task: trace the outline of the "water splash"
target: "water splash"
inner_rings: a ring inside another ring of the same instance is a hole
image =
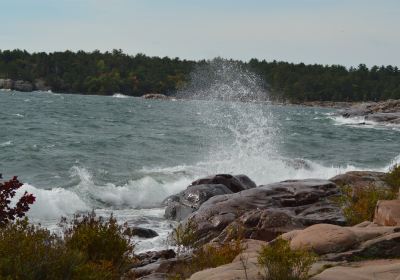
[[[268,94],[260,78],[249,70],[241,63],[217,58],[199,67],[193,72],[189,86],[180,93],[198,101],[199,118],[210,128],[210,133],[205,143],[210,149],[205,161],[209,163],[208,173],[244,173],[254,178],[262,179],[267,171],[265,164],[271,159],[278,157],[279,127],[268,105]],[[226,134],[230,135],[227,142]]]

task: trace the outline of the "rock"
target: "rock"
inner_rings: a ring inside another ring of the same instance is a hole
[[[382,172],[366,171],[351,171],[346,173],[338,175],[334,177],[329,179],[331,181],[340,186],[344,186],[346,185],[350,186],[355,189],[373,185],[379,188],[384,188],[388,189],[392,188],[385,182],[386,173]]]
[[[347,118],[352,117],[363,117],[367,120],[386,123],[400,124],[400,100],[386,100],[388,101],[365,103],[355,105],[348,109],[341,111],[340,113],[342,116]]]
[[[204,178],[199,179],[193,182],[192,182],[190,186],[192,186],[204,184],[220,184],[224,185],[228,188],[234,193],[253,188],[257,187],[255,183],[248,177],[245,175],[235,175],[235,176],[228,174],[218,174],[216,175],[215,175]]]
[[[192,275],[189,279],[192,280],[218,280],[222,279],[226,280],[249,279],[249,280],[260,279],[265,279],[265,273],[262,268],[258,264],[258,259],[257,261],[258,253],[262,246],[267,244],[266,242],[254,240],[246,240],[244,243],[245,248],[244,252],[235,258],[233,262],[225,265],[200,271]],[[244,266],[247,268],[245,272]]]
[[[382,200],[377,203],[375,211],[374,222],[379,225],[386,226],[400,226],[400,200]]]
[[[290,241],[291,248],[296,249],[307,248],[312,249],[316,254],[323,255],[328,253],[341,252],[351,248],[358,242],[357,237],[354,232],[347,228],[329,224],[316,224],[305,229],[301,231],[297,231],[297,235],[291,236]],[[285,235],[282,236],[285,238]]]
[[[171,196],[164,200],[163,205],[167,206],[165,212],[165,217],[173,220],[180,221],[184,219],[199,208],[202,204],[212,197],[219,195],[229,194],[256,187],[256,184],[251,179],[244,175],[237,175],[233,176],[228,174],[219,174],[200,179],[193,182],[183,191],[176,195]]]
[[[197,226],[196,232],[199,237],[199,242],[206,242],[219,236],[224,229],[233,222],[247,221],[248,228],[260,229],[260,233],[252,233],[259,239],[269,241],[267,235],[274,231],[273,228],[290,230],[296,227],[302,228],[306,226],[319,223],[344,224],[345,222],[341,209],[331,200],[332,196],[337,195],[339,191],[336,185],[330,181],[314,179],[307,180],[290,180],[258,187],[242,191],[238,193],[215,196],[203,203],[198,210],[189,217]],[[284,217],[285,213],[285,219],[272,218],[265,223],[260,218],[275,212],[276,217]],[[255,212],[268,210],[271,212],[257,213]],[[272,231],[267,231],[269,226]],[[273,237],[273,233],[269,236]]]
[[[167,205],[165,212],[165,218],[180,221],[184,219],[199,208],[201,204],[202,204],[210,198],[217,195],[228,194],[233,193],[225,185],[219,184],[206,184],[202,185],[194,185],[188,187],[188,188],[177,195],[172,196],[166,199],[163,203],[163,205]]]
[[[52,89],[48,86],[46,84],[45,80],[41,79],[36,79],[34,85],[36,90],[43,91],[48,91]]]
[[[9,79],[0,79],[0,89],[11,89],[13,88],[13,84],[14,84],[13,80]]]
[[[170,259],[176,257],[176,255],[175,251],[171,249],[166,249],[168,250],[154,251],[150,251],[136,255],[134,256],[138,259],[138,263],[134,266],[138,267],[142,266],[155,262],[160,259]]]
[[[151,229],[144,228],[138,227],[130,227],[128,230],[131,235],[136,236],[143,238],[152,238],[158,236],[158,233]]]
[[[311,280],[379,280],[400,280],[400,260],[376,260],[372,261],[368,261],[360,262],[344,265],[336,266],[325,270],[321,273],[311,278]]]
[[[167,96],[162,94],[154,93],[150,93],[143,95],[142,98],[149,99],[159,99],[164,100],[171,99]]]
[[[18,80],[14,82],[13,89],[18,91],[25,92],[29,92],[33,90],[33,86],[31,82],[20,80]]]

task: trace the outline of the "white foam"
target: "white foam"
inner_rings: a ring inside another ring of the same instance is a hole
[[[337,116],[332,115],[328,116],[328,118],[334,121],[334,125],[344,125],[353,127],[358,128],[363,128],[384,129],[390,129],[398,131],[400,130],[400,126],[395,124],[379,122],[372,121],[370,120],[366,120],[365,117],[356,117],[346,118],[342,116]]]
[[[0,143],[0,147],[4,147],[12,145],[12,141],[10,140],[11,141],[6,141],[2,143]]]
[[[117,98],[129,98],[129,96],[119,93],[116,93],[112,95],[112,97]]]
[[[42,221],[47,220],[58,219],[63,216],[68,216],[80,211],[87,211],[91,209],[85,203],[77,194],[66,189],[60,188],[54,188],[50,190],[40,189],[33,186],[29,184],[24,184],[17,192],[16,198],[20,197],[25,191],[34,195],[36,200],[29,211],[28,216],[33,219]]]

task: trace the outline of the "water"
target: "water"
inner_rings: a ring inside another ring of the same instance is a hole
[[[173,224],[163,219],[163,210],[159,204],[164,198],[183,189],[193,180],[206,175],[218,173],[246,174],[258,184],[296,178],[328,178],[349,170],[387,170],[392,163],[400,161],[400,132],[398,127],[373,124],[358,125],[357,120],[345,121],[332,115],[333,110],[292,106],[275,106],[264,103],[238,102],[234,99],[227,99],[225,94],[216,99],[163,101],[128,97],[117,94],[113,97],[72,95],[68,94],[0,92],[0,171],[5,179],[17,174],[25,184],[23,189],[35,194],[37,200],[29,213],[30,219],[52,229],[56,229],[60,217],[94,209],[100,215],[114,214],[119,220],[131,224],[155,229],[161,236],[148,240],[138,240],[138,251],[164,247],[165,239]],[[233,88],[220,87],[204,88],[204,92],[221,91],[226,88],[226,95],[238,88],[246,96],[246,86],[242,82]],[[251,86],[251,93],[258,90]]]

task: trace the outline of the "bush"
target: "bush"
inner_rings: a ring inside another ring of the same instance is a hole
[[[196,230],[197,226],[192,220],[188,220],[185,224],[181,223],[175,228],[174,228],[172,233],[171,236],[171,245],[176,246],[178,255],[182,254],[183,253],[187,253],[192,251],[198,247],[197,240],[198,242],[198,235],[196,234]]]
[[[10,207],[11,199],[15,197],[17,191],[23,184],[18,180],[16,176],[12,179],[3,183],[0,182],[0,227],[4,226],[11,221],[14,221],[16,218],[20,218],[24,217],[26,212],[30,209],[29,205],[35,202],[35,198],[33,195],[26,192],[23,195],[16,203],[14,207]]]
[[[313,263],[317,261],[317,257],[312,253],[305,249],[291,250],[289,241],[279,238],[270,244],[262,247],[258,257],[258,262],[261,267],[264,268],[266,275],[266,279],[271,280],[299,280],[308,279],[308,273]]]
[[[86,270],[94,266],[108,267],[115,275],[119,275],[126,271],[126,270],[133,261],[132,257],[134,248],[131,241],[131,236],[128,234],[127,225],[118,225],[116,219],[111,215],[107,220],[101,217],[97,217],[93,211],[92,213],[82,216],[75,216],[71,223],[66,223],[66,220],[61,221],[64,228],[64,240],[67,250],[77,251],[82,254],[86,262],[90,263],[90,266],[86,266]]]
[[[192,253],[190,258],[185,261],[185,265],[177,269],[176,274],[170,275],[169,279],[185,279],[194,273],[205,269],[217,267],[232,262],[236,256],[238,256],[244,249],[242,236],[238,235],[233,239],[227,242],[221,243],[213,243],[202,246],[199,245],[196,232],[197,224],[190,220],[185,224],[179,224],[173,231],[172,237],[173,245],[178,246],[178,256],[182,256],[179,252]]]
[[[30,225],[26,219],[8,223],[0,229],[0,279],[19,279],[34,280],[38,279],[49,280],[74,280],[87,279],[114,280],[119,279],[126,271],[133,260],[131,256],[134,247],[130,243],[130,237],[124,236],[124,227],[117,225],[114,218],[105,219],[97,218],[92,214],[76,217],[68,224],[65,219],[63,223],[65,230],[63,238],[37,226]]]
[[[400,187],[400,165],[394,165],[387,174],[385,180],[393,189],[396,192],[398,192]]]
[[[372,221],[374,216],[375,208],[378,200],[388,200],[396,198],[397,194],[393,190],[389,189],[384,189],[372,185],[362,188],[353,188],[349,186],[345,186],[341,187],[342,195],[336,200],[342,208],[346,220],[349,225],[354,225],[360,223],[364,221]]]

